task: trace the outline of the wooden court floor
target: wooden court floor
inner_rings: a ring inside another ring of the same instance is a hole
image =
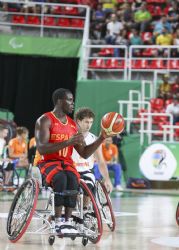
[[[117,223],[116,229],[113,233],[108,230],[106,226],[104,226],[104,232],[101,241],[96,245],[89,243],[84,247],[81,243],[81,239],[77,239],[73,241],[70,239],[62,239],[56,238],[55,242],[53,246],[48,245],[48,236],[25,235],[15,244],[9,242],[6,233],[6,219],[9,208],[13,198],[12,194],[0,192],[0,250],[34,250],[38,249],[47,250],[53,249],[54,250],[82,250],[80,249],[92,250],[159,250],[179,249],[179,228],[176,223],[175,216],[176,209],[179,199],[179,193],[174,195],[168,194],[159,194],[133,193],[128,192],[118,193],[112,193],[112,201]]]

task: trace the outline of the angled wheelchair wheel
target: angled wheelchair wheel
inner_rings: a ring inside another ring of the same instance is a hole
[[[90,241],[95,244],[96,243],[101,239],[102,233],[102,222],[100,212],[96,203],[94,195],[92,193],[85,182],[82,179],[80,182],[80,186],[85,194],[86,195],[90,198],[89,205],[86,212],[85,210],[84,213],[84,218],[83,216],[84,224],[85,229],[86,227],[87,236]]]
[[[39,186],[37,181],[33,179],[27,179],[21,186],[18,190],[11,205],[8,216],[7,223],[7,232],[9,240],[14,243],[20,239],[23,235],[27,229],[31,221],[34,212],[36,207],[38,196],[39,190]]]
[[[111,201],[105,186],[102,181],[96,181],[96,192],[97,200],[99,204],[100,209],[103,221],[107,224],[111,231],[114,231],[115,229],[115,225],[116,225],[114,213],[112,207]]]
[[[176,222],[179,227],[179,203],[178,203],[176,211]]]

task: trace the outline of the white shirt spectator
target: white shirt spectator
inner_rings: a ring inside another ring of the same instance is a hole
[[[175,116],[179,116],[179,103],[177,104],[172,103],[168,105],[166,109],[166,113],[169,113],[174,115]]]
[[[109,35],[113,36],[114,35],[121,33],[120,32],[123,28],[123,24],[121,22],[115,21],[117,22],[109,22],[107,25],[107,29],[109,33]]]

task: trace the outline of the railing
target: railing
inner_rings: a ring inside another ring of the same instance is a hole
[[[142,45],[138,46],[137,45],[133,46],[130,46],[129,49],[128,73],[128,80],[132,80],[132,73],[136,72],[140,72],[143,76],[145,71],[145,73],[150,73],[152,74],[152,78],[154,78],[154,74],[156,70],[158,71],[162,71],[164,70],[172,72],[179,72],[179,58],[177,57],[171,57],[172,53],[179,48],[177,47],[179,46],[168,46],[146,45]],[[160,52],[161,54],[161,51],[165,51],[164,54],[166,54],[162,56],[154,55]],[[146,55],[146,51],[148,51],[149,55]]]
[[[6,12],[4,11],[0,11],[0,16],[5,15],[7,20],[0,20],[0,26],[3,27],[8,26],[11,28],[18,28],[22,30],[25,28],[31,28],[36,29],[39,33],[42,38],[45,34],[45,30],[61,30],[61,29],[75,32],[77,31],[82,31],[83,39],[83,44],[86,44],[88,37],[89,28],[90,8],[84,5],[66,4],[49,3],[33,2],[31,4],[29,0],[27,3],[24,1],[5,0],[1,0],[2,3],[24,4],[28,5],[29,4],[40,6],[40,13],[25,13],[16,11],[11,12],[11,11]],[[55,14],[47,14],[45,10],[49,8],[66,8],[69,12],[67,11],[63,13],[63,11]],[[70,9],[74,9],[73,8],[77,10],[76,14],[70,13]],[[16,15],[24,18],[21,20],[15,20]],[[32,21],[28,21],[30,16]],[[36,17],[36,21],[32,18]],[[52,20],[49,22],[45,20]]]
[[[89,78],[93,78],[93,77],[89,77],[89,72],[93,72],[93,76],[97,73],[101,72],[102,74],[107,73],[114,73],[114,72],[118,74],[118,79],[121,78],[127,80],[127,47],[125,46],[121,46],[113,45],[115,46],[107,45],[85,45],[83,48],[83,55],[82,59],[83,63],[83,67],[81,69],[81,77],[82,79]],[[119,56],[115,58],[112,51],[110,55],[104,55],[100,56],[100,51],[105,50],[110,50],[114,51],[115,49],[120,50],[118,49],[123,50],[123,57]],[[122,77],[119,76],[119,73],[121,73]],[[106,78],[109,79],[108,75]]]
[[[96,74],[99,79],[105,74],[105,79],[111,79],[111,72],[114,79],[133,80],[135,79],[142,80],[146,79],[146,73],[151,76],[147,78],[153,81],[156,74],[155,72],[161,72],[163,71],[168,72],[172,72],[174,75],[179,73],[179,57],[171,57],[171,53],[179,47],[177,46],[166,46],[148,45],[134,46],[126,47],[128,46],[106,45],[84,45],[83,49],[85,56],[83,59],[85,60],[81,74],[82,74],[81,78],[88,79],[95,78]],[[143,52],[153,50],[156,52],[160,50],[164,50],[167,51],[167,56],[157,56],[147,55]],[[115,49],[123,51],[122,56],[115,56]],[[103,55],[101,52],[104,49],[113,51]],[[138,50],[138,54],[134,56],[134,51]],[[155,89],[153,85],[153,96],[155,91]],[[137,74],[137,76],[133,76],[133,73]],[[111,64],[107,63],[111,60]],[[91,74],[88,73],[91,72]]]

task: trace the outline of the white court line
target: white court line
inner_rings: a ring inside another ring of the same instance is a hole
[[[137,216],[137,213],[122,212],[114,212],[115,217],[131,216]],[[0,213],[0,218],[7,218],[8,217],[8,213]],[[33,218],[36,219],[40,219],[38,218]]]
[[[161,245],[167,247],[165,246],[169,247],[178,248],[179,246],[179,237],[159,237],[161,238],[156,238],[151,240],[151,242],[156,244]]]

